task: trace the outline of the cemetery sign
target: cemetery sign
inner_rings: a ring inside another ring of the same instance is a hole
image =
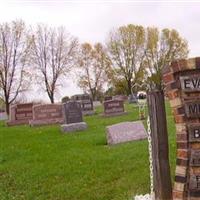
[[[177,156],[175,177],[175,181],[173,195],[173,199],[180,200],[195,200],[200,199],[200,58],[193,58],[186,60],[180,60],[172,62],[171,66],[165,68],[163,74],[163,80],[165,84],[166,91],[172,108],[175,120],[176,126]]]

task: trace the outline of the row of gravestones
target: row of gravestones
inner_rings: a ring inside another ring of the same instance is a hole
[[[10,113],[9,120],[7,124],[10,125],[26,124],[35,125],[49,124],[62,123],[64,118],[63,115],[62,108],[62,104],[39,104],[34,105],[33,103],[28,103],[26,104],[20,104],[12,105],[10,109]],[[105,97],[104,102],[104,111],[103,116],[113,116],[122,114],[126,113],[124,110],[124,101],[127,100],[127,97],[123,95],[116,95],[118,96],[110,97]],[[81,109],[83,115],[91,115],[95,113],[94,111],[93,102],[89,95],[76,95],[72,96],[71,100],[64,100],[61,102],[66,103],[72,100],[77,102],[80,103]]]
[[[9,119],[7,123],[8,125],[29,124],[32,126],[40,125],[53,124],[59,123],[59,124],[63,123],[67,113],[73,112],[73,107],[78,107],[77,109],[79,113],[83,114],[94,113],[94,111],[92,101],[88,102],[89,101],[82,101],[82,102],[74,100],[70,100],[65,103],[61,104],[35,104],[31,103],[21,104],[12,105],[10,109],[10,114]],[[112,116],[124,114],[126,113],[124,110],[124,101],[120,100],[106,100],[108,101],[104,101],[104,112],[101,116]],[[67,109],[63,109],[66,105]]]
[[[64,132],[72,131],[85,129],[87,126],[85,122],[83,122],[82,112],[80,103],[75,101],[69,101],[69,102],[62,104],[41,104],[35,105],[31,103],[23,104],[19,104],[11,106],[9,120],[6,124],[11,125],[28,124],[32,126],[44,125],[53,124],[63,124],[61,127]]]
[[[81,102],[77,99],[61,104],[37,104],[35,105],[31,103],[23,104],[19,104],[11,106],[10,113],[10,118],[7,124],[9,125],[28,124],[31,126],[45,125],[54,124],[61,124],[61,132],[70,132],[83,130],[87,128],[87,124],[83,120],[83,102]],[[113,145],[111,144],[116,144],[129,141],[145,139],[147,137],[145,129],[141,121],[139,122],[125,122],[113,125],[106,127],[107,139],[107,143]],[[104,112],[101,116],[107,117],[121,115],[126,114],[124,107],[124,100],[110,99],[111,100],[105,99],[104,104]],[[86,112],[91,111],[90,109]]]

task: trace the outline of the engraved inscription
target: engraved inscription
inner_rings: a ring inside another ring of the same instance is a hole
[[[81,122],[84,120],[82,119],[81,104],[79,102],[71,101],[66,102],[68,103],[63,104],[64,109],[65,123],[69,124],[72,123],[76,123]]]
[[[198,125],[189,125],[188,127],[189,141],[192,142],[200,142],[200,124],[196,124]]]
[[[190,190],[196,190],[194,191],[200,190],[200,175],[192,175],[190,176],[189,187]]]
[[[104,113],[108,114],[117,113],[122,113],[124,112],[124,108],[123,101],[115,100],[111,100],[109,101],[105,101],[104,104]]]
[[[93,110],[93,105],[92,100],[83,100],[82,103],[82,110],[85,111]]]
[[[189,118],[200,118],[200,101],[195,101],[197,102],[186,102],[185,104],[185,108],[186,116]]]
[[[188,76],[184,76],[180,77],[181,87],[183,91],[188,92],[200,91],[200,76],[192,75]]]
[[[190,162],[190,166],[200,166],[200,150],[192,150],[191,153]]]

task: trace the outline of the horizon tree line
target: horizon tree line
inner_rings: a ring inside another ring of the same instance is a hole
[[[76,73],[77,84],[83,91],[90,94],[93,100],[97,99],[105,92],[107,94],[124,94],[128,95],[132,93],[132,86],[136,83],[140,84],[145,83],[153,84],[155,88],[162,89],[162,80],[161,73],[164,66],[170,64],[173,60],[187,58],[188,54],[188,43],[175,29],[166,29],[160,30],[155,27],[145,27],[131,24],[119,27],[110,31],[104,44],[100,43],[91,44],[87,42],[80,44],[77,38],[68,33],[64,27],[50,27],[44,24],[39,24],[34,28],[27,28],[23,20],[0,24],[0,96],[6,104],[6,111],[9,115],[9,106],[16,101],[20,94],[29,89],[31,84],[36,84],[40,86],[48,96],[51,103],[55,103],[55,95],[59,90],[64,79],[69,77],[72,72]],[[106,92],[104,88],[108,88]]]

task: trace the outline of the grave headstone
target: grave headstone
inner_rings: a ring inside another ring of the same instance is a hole
[[[129,104],[133,103],[137,103],[138,102],[137,95],[135,92],[134,94],[132,94],[128,96],[128,100]]]
[[[70,98],[75,101],[80,102],[81,106],[81,108],[83,115],[93,115],[95,113],[93,105],[93,102],[91,98],[88,94],[84,94],[80,95],[75,95]]]
[[[104,99],[104,101],[107,101],[112,100],[112,96],[105,96]]]
[[[115,95],[115,97],[114,95],[112,99],[115,100],[125,101],[129,98],[125,95]]]
[[[81,106],[83,115],[93,115],[94,113],[93,103],[92,99],[85,99],[87,100],[82,100],[81,103],[82,105]]]
[[[176,127],[177,143],[177,155],[176,168],[174,190],[173,195],[174,199],[183,200],[195,200],[200,199],[200,58],[194,58],[186,60],[180,60],[172,62],[171,66],[165,68],[163,74],[163,79],[165,86],[168,98],[169,98],[171,107],[172,107],[175,120]]]
[[[32,120],[33,116],[32,107],[33,109],[33,103],[26,103],[22,104],[19,104],[11,105],[10,108],[9,120],[7,121],[7,125],[10,126],[14,125],[29,124],[29,120]]]
[[[37,105],[33,106],[33,119],[29,121],[31,126],[48,125],[53,124],[58,124],[63,123],[64,120],[63,115],[62,108],[62,104],[40,104],[42,105]]]
[[[124,102],[119,100],[107,100],[109,101],[104,101],[104,112],[103,116],[115,116],[125,114],[127,113],[124,111]]]
[[[106,127],[107,131],[107,143],[112,145],[113,144],[123,143],[126,142],[131,141],[142,140],[147,138],[147,134],[143,124],[141,121],[138,121],[134,122],[124,122],[109,126]]]
[[[76,101],[70,101],[68,102],[64,104],[63,103],[64,120],[65,118],[64,124],[61,125],[61,131],[64,132],[71,132],[81,130],[83,130],[87,128],[87,124],[84,122],[83,121],[81,106],[81,103]]]

